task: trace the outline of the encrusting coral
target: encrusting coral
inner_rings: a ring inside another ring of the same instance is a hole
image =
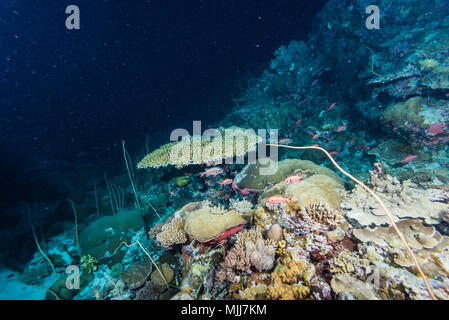
[[[267,285],[265,284],[258,284],[239,291],[239,296],[238,294],[239,299],[244,300],[263,300],[266,298],[267,290]]]
[[[449,260],[449,237],[443,236],[436,230],[434,226],[425,226],[419,219],[406,219],[398,222],[397,227],[402,233],[412,249],[416,252],[416,256],[422,265],[423,270],[427,271],[431,274],[438,274],[443,275],[447,273],[444,264],[439,264],[437,260],[441,257],[445,260]],[[404,247],[397,235],[393,233],[392,227],[379,227],[372,230],[368,228],[362,229],[356,229],[352,231],[356,238],[366,243],[373,243],[381,247],[385,247],[389,252],[394,263],[400,266],[409,268],[414,266],[413,260],[408,255],[405,251]]]

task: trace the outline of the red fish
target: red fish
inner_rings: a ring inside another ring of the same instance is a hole
[[[332,103],[328,108],[327,111],[329,111],[333,109],[336,104],[336,102]]]
[[[240,231],[246,223],[242,223],[242,224],[236,226],[228,229],[226,230],[221,234],[213,238],[203,241],[197,240],[200,242],[206,244],[216,244],[221,242],[226,239],[230,238],[236,233]]]
[[[293,142],[293,140],[291,139],[282,139],[279,141],[279,144],[285,145],[283,144],[289,144]]]
[[[284,183],[287,184],[297,183],[304,179],[305,175],[305,172],[301,174],[299,173],[295,175],[291,176],[290,176],[284,179]]]
[[[366,145],[359,145],[358,147],[359,149],[370,150],[370,147]]]
[[[315,134],[309,130],[307,132],[309,135],[314,136]]]
[[[316,135],[312,136],[313,141],[314,140],[320,137],[320,134],[314,134]]]
[[[335,155],[339,153],[338,151],[332,151],[328,153],[331,155]]]
[[[266,201],[266,203],[277,204],[284,204],[289,201],[291,201],[291,197],[275,196],[270,196]]]
[[[318,81],[318,79],[317,79],[313,81],[311,86],[313,87]]]
[[[414,160],[418,158],[418,155],[411,155],[404,158],[404,159],[399,162],[401,163],[406,163]]]
[[[341,132],[346,130],[347,126],[346,125],[342,125],[344,126],[339,126],[341,127],[337,128],[336,132]]]
[[[351,146],[355,143],[356,139],[356,137],[354,137],[350,142],[350,146]]]
[[[304,98],[304,99],[301,104],[304,104],[307,100],[307,98]]]
[[[295,126],[299,126],[301,124],[302,118],[298,120],[297,120],[295,124]]]

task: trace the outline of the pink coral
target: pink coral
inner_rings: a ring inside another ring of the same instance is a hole
[[[239,277],[236,275],[235,271],[239,271],[247,273],[251,273],[250,266],[251,268],[251,263],[245,252],[243,248],[239,247],[235,247],[230,250],[226,256],[224,261],[221,265],[222,269],[217,273],[216,278],[217,283],[220,284],[226,281],[231,283],[235,283],[239,281]]]
[[[438,123],[433,123],[429,126],[428,130],[430,134],[435,136],[436,135],[440,134],[446,129],[446,125],[445,124],[441,122],[436,122]]]

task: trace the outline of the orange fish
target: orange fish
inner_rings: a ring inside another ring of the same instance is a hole
[[[223,181],[218,184],[220,185],[228,185],[232,183],[233,181],[233,179],[227,179],[223,180]]]
[[[331,155],[335,155],[339,153],[338,151],[332,151],[328,153]]]
[[[301,119],[297,120],[295,124],[297,126],[299,126],[302,120],[302,117]]]
[[[311,138],[314,140],[320,137],[320,134],[316,134]]]
[[[276,204],[285,204],[286,202],[291,200],[291,198],[290,196],[286,198],[282,196],[271,196],[273,197],[269,197],[266,201],[267,203]]]
[[[336,132],[341,132],[346,130],[347,126],[346,125],[342,125],[344,126],[339,126],[341,127],[337,128]]]
[[[315,134],[309,130],[307,132],[309,135],[314,136]]]
[[[336,104],[336,102],[332,103],[328,108],[327,111],[329,111],[333,109]]]

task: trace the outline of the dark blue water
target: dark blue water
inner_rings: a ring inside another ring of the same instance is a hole
[[[137,150],[145,143],[145,134],[150,135],[150,143],[155,146],[167,141],[169,132],[176,127],[191,127],[191,120],[202,120],[205,125],[224,116],[232,105],[231,99],[247,86],[247,79],[265,68],[272,57],[275,49],[293,39],[305,39],[311,27],[312,20],[326,1],[225,1],[76,1],[19,1],[5,0],[0,3],[0,143],[1,207],[32,199],[33,189],[46,188],[41,197],[63,196],[45,178],[56,172],[71,175],[80,166],[90,165],[99,172],[121,166],[120,140],[125,139],[130,150]],[[65,7],[70,4],[78,5],[81,12],[81,30],[67,30],[65,26]]]

